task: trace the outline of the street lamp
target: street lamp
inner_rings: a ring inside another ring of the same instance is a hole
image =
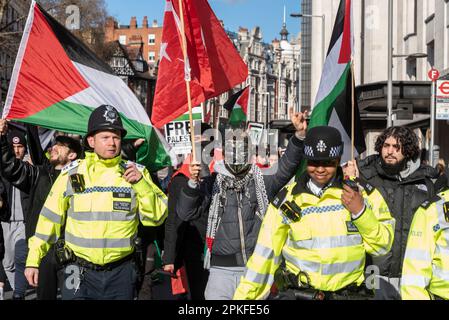
[[[387,128],[393,126],[393,81],[392,77],[393,63],[393,58],[406,58],[406,60],[416,59],[421,58],[426,58],[428,55],[425,53],[400,54],[393,54],[393,49],[392,47],[389,62],[388,82],[387,103],[387,109],[388,113],[387,120]]]
[[[281,110],[282,108],[281,102],[281,98],[282,78],[282,53],[283,49],[279,47],[280,48],[276,49],[276,53],[278,58],[278,77],[277,102],[278,110]]]
[[[388,0],[388,78],[387,101],[387,128],[393,126],[393,82],[392,78],[393,74],[393,58],[401,57],[405,57],[407,60],[411,59],[424,58],[428,55],[424,53],[402,54],[393,55],[393,0]]]
[[[304,17],[311,18],[321,18],[322,20],[322,63],[324,63],[325,59],[325,15],[316,15],[297,13],[293,13],[289,15],[292,17],[295,17],[300,18]]]

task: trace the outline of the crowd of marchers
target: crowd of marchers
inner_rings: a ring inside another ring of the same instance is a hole
[[[269,299],[274,300],[354,300],[449,299],[449,198],[446,166],[442,158],[435,169],[424,162],[417,135],[408,127],[389,127],[376,138],[375,154],[343,162],[344,143],[339,130],[329,126],[308,128],[305,114],[291,112],[292,123],[296,131],[289,139],[286,149],[275,154],[250,154],[252,141],[248,132],[239,125],[228,123],[209,149],[210,143],[198,136],[201,152],[190,156],[180,165],[153,172],[136,162],[136,154],[143,140],[129,140],[120,115],[114,107],[105,105],[96,109],[89,118],[87,135],[82,137],[52,132],[48,143],[43,143],[41,129],[31,125],[20,125],[0,120],[0,221],[0,300],[11,290],[13,300],[23,300],[34,291],[38,300],[146,300],[150,299],[193,300]],[[201,133],[211,128],[203,123]],[[210,157],[201,156],[205,149]]]

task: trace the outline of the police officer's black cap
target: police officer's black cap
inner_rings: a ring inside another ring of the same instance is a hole
[[[94,135],[96,132],[108,130],[116,130],[121,132],[122,139],[126,136],[127,132],[124,128],[122,122],[121,118],[118,112],[115,107],[108,105],[102,105],[94,110],[91,115],[88,122],[88,132],[85,138]]]
[[[304,141],[304,156],[307,160],[322,161],[327,161],[341,158],[343,151],[344,144],[343,144],[340,132],[336,128],[328,126],[318,126],[320,127],[315,127],[308,130],[306,137]]]

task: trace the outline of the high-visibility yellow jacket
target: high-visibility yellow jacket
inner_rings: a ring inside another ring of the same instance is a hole
[[[65,238],[66,246],[73,250],[75,255],[86,260],[99,265],[104,265],[122,259],[133,252],[133,241],[136,237],[139,220],[146,226],[157,226],[163,223],[167,214],[167,199],[165,195],[153,182],[148,172],[143,166],[136,165],[144,177],[134,185],[129,184],[122,176],[125,170],[122,166],[127,163],[120,156],[113,159],[105,160],[100,159],[95,153],[86,153],[86,159],[76,161],[64,168],[54,184],[40,214],[35,234],[29,241],[29,252],[26,263],[27,267],[38,267],[41,261],[51,246],[61,235],[61,226],[65,223]],[[84,177],[85,187],[83,192],[72,187],[70,176],[77,173]]]
[[[449,299],[449,192],[447,191],[439,194],[437,198],[422,204],[415,213],[410,230],[403,265],[401,283],[401,295],[403,300],[428,300],[432,298],[432,294],[445,299]]]
[[[333,183],[319,198],[306,189],[306,181],[303,177],[297,184],[287,187],[287,194],[284,200],[282,191],[269,207],[263,222],[255,250],[247,265],[247,271],[236,291],[233,299],[263,299],[267,297],[274,280],[274,275],[284,258],[287,270],[295,274],[301,271],[306,272],[310,278],[310,284],[313,288],[325,291],[336,291],[354,283],[360,285],[364,279],[365,254],[384,255],[390,250],[393,242],[395,220],[391,217],[388,207],[380,193],[369,185],[362,193],[365,200],[365,210],[356,220],[352,219],[349,211],[341,203],[342,185],[338,182]],[[293,222],[284,216],[281,204],[287,201],[293,202],[301,208],[301,217],[299,221]]]

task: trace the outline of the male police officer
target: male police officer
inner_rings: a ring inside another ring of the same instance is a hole
[[[307,160],[307,170],[294,185],[284,188],[270,206],[264,219],[254,252],[247,265],[247,271],[236,292],[234,299],[263,299],[269,295],[275,272],[280,266],[295,279],[286,289],[311,289],[312,297],[335,299],[338,295],[350,299],[352,286],[357,293],[364,279],[365,252],[377,255],[386,254],[390,249],[393,239],[393,221],[384,200],[375,189],[367,188],[360,193],[343,183],[342,172],[339,163],[344,148],[339,131],[331,127],[316,127],[308,131],[304,144],[304,156]],[[299,286],[299,279],[304,286]],[[294,298],[295,290],[293,295],[286,295]]]
[[[117,111],[113,106],[102,105],[91,114],[88,124],[88,133],[85,139],[94,152],[86,152],[86,159],[73,162],[63,170],[54,185],[41,212],[35,235],[29,242],[29,252],[25,274],[30,284],[35,287],[38,282],[38,267],[42,258],[56,238],[65,237],[65,246],[60,250],[56,249],[59,253],[60,260],[65,260],[65,280],[62,287],[62,299],[98,299],[119,300],[134,299],[135,293],[136,271],[132,259],[139,218],[144,225],[151,226],[161,225],[166,216],[166,197],[152,181],[147,170],[133,163],[125,163],[120,156],[122,138],[127,134]]]

